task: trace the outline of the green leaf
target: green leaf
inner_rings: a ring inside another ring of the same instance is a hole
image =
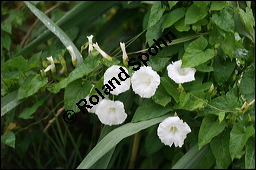
[[[224,134],[217,136],[211,141],[210,146],[213,154],[217,162],[223,169],[227,169],[232,161],[229,149],[229,131],[226,131]]]
[[[250,65],[245,71],[241,81],[239,89],[241,94],[245,95],[246,94],[254,94],[255,92],[255,65]]]
[[[177,88],[178,88],[178,85],[172,80],[168,77],[161,77],[160,80],[161,83],[159,84],[162,84],[167,92],[167,93],[173,97],[176,102],[179,102],[179,99],[180,93]]]
[[[230,142],[229,147],[231,155],[232,161],[235,158],[244,147],[247,141],[251,136],[255,134],[255,130],[253,126],[253,125],[246,127],[245,128],[244,122],[239,122],[234,124],[230,134]]]
[[[208,65],[204,63],[202,64],[201,64],[195,67],[196,71],[203,72],[212,72],[214,70],[212,66],[208,66]]]
[[[128,123],[112,131],[101,140],[89,153],[83,160],[77,168],[78,169],[86,169],[90,168],[93,164],[114,147],[123,139],[136,133],[151,126],[161,122],[162,121],[168,117],[167,115],[161,117],[135,123]]]
[[[182,59],[182,67],[194,67],[206,62],[207,61],[212,58],[214,57],[214,50],[212,49],[204,49],[207,47],[208,43],[208,41],[202,36],[200,37],[189,44],[185,51],[185,53]]]
[[[147,120],[154,118],[159,117],[167,113],[168,112],[172,111],[172,108],[169,106],[163,107],[154,103],[151,99],[144,99],[142,103],[137,109],[133,117],[132,121],[133,123],[135,122]]]
[[[153,1],[153,6],[151,7],[149,19],[148,26],[148,28],[155,25],[160,19],[162,16],[165,10],[165,6],[163,9],[161,6],[161,1]]]
[[[15,134],[11,131],[10,131],[6,134],[8,135],[2,135],[1,138],[2,143],[3,143],[13,148],[15,148]]]
[[[50,88],[48,88],[49,91],[53,93],[57,93],[61,90],[60,89],[64,88],[70,83],[73,81],[78,79],[86,75],[87,75],[96,69],[99,64],[99,62],[96,57],[96,56],[91,55],[85,59],[85,63],[80,66],[81,67],[76,68],[71,72],[67,78],[65,78],[59,82],[54,85],[54,87]]]
[[[15,57],[7,61],[3,64],[2,63],[1,71],[5,72],[9,71],[13,72],[11,71],[18,71],[18,70],[22,72],[26,70],[27,66],[27,62],[29,62],[22,56],[17,56],[19,57]]]
[[[42,78],[38,73],[37,75],[33,76],[35,75],[30,75],[26,78],[24,82],[20,87],[18,91],[18,99],[20,99],[28,97],[34,94],[38,91],[40,90],[40,88],[47,84],[48,80],[46,77],[44,77]]]
[[[8,50],[9,51],[10,50],[11,42],[11,38],[8,34],[4,34],[3,37],[1,35],[1,40],[2,44],[0,45],[4,46],[2,47]]]
[[[217,26],[222,30],[226,32],[234,33],[235,25],[233,16],[225,9],[224,9],[222,10],[221,10],[219,14],[214,14],[212,15],[212,19]]]
[[[167,65],[169,60],[171,59],[169,58],[164,57],[162,58],[158,57],[154,56],[155,57],[150,58],[148,64],[148,65],[152,67],[152,69],[158,72],[158,71],[162,71],[166,66]]]
[[[57,36],[66,48],[70,47],[73,51],[74,52],[69,51],[69,52],[71,56],[75,56],[78,62],[78,66],[82,65],[83,61],[82,55],[81,55],[79,51],[68,36],[63,31],[60,27],[56,24],[43,13],[39,10],[33,5],[30,2],[26,1],[25,2],[25,3],[32,12],[37,16],[40,21],[44,23],[45,26]]]
[[[210,34],[209,37],[209,44],[213,45],[222,43],[224,40],[224,38],[220,33],[218,28],[213,28],[213,29]]]
[[[188,25],[186,24],[191,24],[195,23],[200,20],[204,18],[207,14],[208,9],[203,8],[199,8],[197,5],[193,4],[188,8],[187,12],[186,10],[185,19],[185,24]]]
[[[26,108],[19,114],[18,118],[26,119],[30,119],[34,117],[30,116],[37,111],[38,107],[40,107],[44,102],[46,98],[44,98],[42,99],[37,102],[31,107]]]
[[[220,124],[216,116],[212,115],[206,115],[203,120],[200,128],[198,138],[198,142],[199,148],[201,148],[212,140],[212,138],[216,136],[224,130],[226,124],[223,120]]]
[[[162,33],[161,28],[162,24],[165,19],[164,19],[166,15],[164,15],[156,24],[152,26],[147,28],[146,37],[147,43],[148,41],[149,46],[153,45],[154,43],[153,39],[157,40],[161,35]]]
[[[171,102],[171,97],[166,95],[167,92],[166,91],[162,84],[160,84],[157,89],[156,92],[152,98],[153,99],[155,103],[160,104],[160,105],[165,107],[167,104]]]
[[[157,135],[156,130],[157,132],[157,127],[159,126],[155,125],[147,129],[148,131],[147,135],[146,133],[145,143],[145,147],[146,153],[149,155],[153,155],[151,154],[155,153],[161,149],[164,145],[159,139],[159,137]],[[154,145],[151,144],[154,143]]]
[[[245,169],[255,169],[255,137],[254,139],[252,138],[251,138],[247,141],[246,146],[245,161]]]
[[[170,10],[180,1],[168,1],[169,6]]]
[[[202,157],[209,149],[209,145],[204,146],[202,149],[198,149],[198,145],[197,144],[195,145],[181,158],[179,160],[172,168],[173,169],[193,169],[198,163]]]
[[[234,56],[235,46],[236,48],[235,41],[236,43],[235,39],[234,34],[233,34],[226,36],[225,39],[221,44],[224,51],[232,60]]]
[[[214,156],[211,150],[212,149],[208,149],[202,157],[195,168],[194,166],[194,169],[211,169],[211,168],[215,163],[216,161]]]
[[[1,98],[1,117],[10,111],[14,108],[18,106],[19,104],[23,102],[23,100],[18,100],[18,90],[16,90]]]
[[[74,81],[67,85],[67,87],[65,89],[64,96],[64,100],[65,110],[73,110],[74,112],[78,112],[79,110],[79,109],[76,104],[78,102],[82,99],[83,99],[89,94],[92,87],[93,86],[89,83],[85,81],[84,82],[80,79]]]
[[[184,18],[180,20],[174,24],[174,25],[177,31],[178,30],[179,32],[188,31],[190,28],[190,26],[186,24],[185,23],[185,18]]]
[[[214,77],[217,83],[220,85],[224,84],[227,80],[228,81],[232,74],[236,66],[236,64],[235,60],[231,61],[230,59],[226,59],[226,61],[220,57],[219,56],[215,56],[213,65],[214,71]]]
[[[252,37],[255,37],[254,34],[255,21],[252,10],[251,8],[246,7],[246,12],[244,12],[240,7],[238,11],[239,15],[241,18],[246,28]]]
[[[193,1],[193,5],[194,4],[198,7],[203,9],[206,8],[211,1]]]
[[[185,14],[185,9],[183,8],[178,8],[171,11],[171,12],[167,14],[166,18],[163,23],[162,28],[162,30],[171,26],[176,22],[182,18],[183,18],[183,17]]]
[[[220,10],[226,7],[226,1],[211,1],[211,5],[210,10]]]
[[[190,93],[181,92],[180,95],[179,103],[174,105],[174,109],[182,109],[190,111],[192,111],[196,110],[200,108],[204,105],[204,101],[203,103],[202,99],[198,99],[193,97]]]
[[[239,100],[238,99],[233,93],[217,97],[213,99],[208,103],[209,105],[202,111],[197,115],[204,115],[213,114],[219,116],[219,113],[222,112],[233,112],[237,111],[236,108],[238,108],[240,104]]]

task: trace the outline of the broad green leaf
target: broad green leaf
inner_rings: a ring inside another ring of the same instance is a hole
[[[103,58],[101,57],[103,56],[99,56],[102,58],[99,58],[100,62],[105,65],[105,66],[110,67],[113,65],[117,65],[121,62],[117,59],[115,58],[112,58],[112,61],[108,61],[107,59]]]
[[[182,59],[182,67],[194,67],[206,62],[207,61],[212,58],[214,57],[214,50],[212,49],[207,49],[205,50],[208,44],[208,42],[202,35],[201,37],[195,40],[189,44],[185,51],[185,53]]]
[[[212,115],[206,115],[203,120],[200,128],[198,138],[198,142],[199,148],[201,148],[212,140],[212,138],[216,136],[224,130],[226,124],[223,120],[220,124],[216,116]]]
[[[185,9],[183,8],[178,8],[171,11],[171,12],[166,15],[166,19],[164,21],[162,26],[162,30],[171,26],[180,19],[184,17],[185,13]]]
[[[215,137],[211,142],[210,145],[212,152],[217,162],[223,169],[227,169],[231,162],[232,162],[230,153],[229,148],[229,131],[226,131],[225,133]]]
[[[245,161],[245,169],[255,169],[255,137],[254,139],[252,138],[251,138],[247,141],[246,146]]]
[[[235,39],[234,34],[232,34],[227,36],[226,36],[225,40],[221,43],[223,49],[226,54],[227,54],[232,60],[234,56],[235,46],[236,48],[235,41],[236,43]]]
[[[194,111],[200,108],[204,105],[204,102],[200,99],[194,98],[194,97],[190,95],[190,93],[181,92],[180,94],[179,103],[174,105],[174,109],[182,109],[190,111]]]
[[[166,69],[166,65],[167,65],[169,60],[171,59],[169,58],[164,57],[162,58],[154,56],[151,56],[153,57],[149,59],[148,65],[152,67],[152,69],[158,72],[158,71],[162,71],[165,67]]]
[[[211,5],[210,10],[220,10],[226,7],[226,1],[211,1]]]
[[[152,7],[151,7],[149,19],[148,26],[148,28],[155,25],[160,19],[162,16],[165,10],[165,6],[163,9],[161,6],[161,1],[152,1],[154,2]]]
[[[37,74],[38,75],[31,75],[26,78],[24,82],[20,87],[18,91],[18,99],[20,99],[28,97],[34,94],[40,90],[40,88],[47,84],[48,80],[46,77],[43,77],[42,79],[41,75]]]
[[[168,117],[167,115],[161,117],[148,120],[135,123],[128,123],[112,131],[101,140],[89,153],[83,160],[77,168],[80,169],[86,169],[90,168],[93,164],[114,147],[123,139],[136,133],[151,126],[161,122],[162,121]]]
[[[208,66],[208,65],[204,63],[202,64],[201,64],[195,67],[196,71],[203,72],[212,72],[214,70],[212,66]]]
[[[18,106],[19,104],[23,102],[23,100],[18,100],[18,90],[16,90],[1,98],[1,117],[10,111],[14,108]]]
[[[190,25],[185,24],[185,18],[184,18],[180,20],[175,23],[174,25],[177,31],[178,30],[179,32],[188,31],[190,29]]]
[[[186,24],[191,24],[195,23],[200,20],[204,18],[207,14],[208,9],[204,8],[199,8],[197,5],[193,4],[188,8],[187,12],[186,10],[185,19],[185,24],[188,25]]]
[[[25,70],[27,67],[27,63],[28,61],[22,56],[17,56],[19,57],[15,57],[9,60],[2,64],[1,70],[2,72],[13,71],[25,71]]]
[[[7,34],[3,34],[5,35],[1,36],[1,40],[2,44],[1,44],[3,48],[8,49],[6,50],[10,50],[11,43],[11,39],[9,35]]]
[[[176,102],[179,102],[179,99],[180,93],[177,88],[178,88],[178,85],[172,80],[168,77],[161,77],[160,80],[161,83],[159,84],[162,84],[167,92],[168,92],[168,94],[172,96]]]
[[[202,157],[209,149],[209,145],[204,146],[203,148],[199,149],[197,144],[196,144],[173,166],[172,169],[193,169],[198,163]]]
[[[65,110],[73,110],[74,112],[78,112],[79,110],[78,106],[75,104],[77,103],[82,99],[84,99],[89,93],[92,87],[93,86],[89,83],[85,81],[84,82],[80,79],[76,80],[67,85],[67,86],[65,89],[64,96],[64,100]],[[99,97],[100,99],[100,96]]]
[[[219,14],[214,14],[212,15],[212,19],[217,26],[224,31],[232,33],[234,33],[235,25],[233,16],[225,9],[224,9],[222,10],[221,10]]]
[[[38,107],[40,107],[44,102],[46,98],[44,98],[35,103],[32,107],[28,107],[23,110],[19,115],[18,118],[26,119],[30,119],[34,117],[30,116],[37,111]]]
[[[157,127],[159,126],[155,125],[149,128],[148,129],[148,133],[146,134],[145,143],[145,149],[147,154],[152,155],[154,153],[155,153],[161,149],[164,145],[159,139],[159,137],[157,135],[156,130],[157,132]],[[154,143],[154,145],[151,144]]]
[[[239,15],[241,18],[246,28],[250,34],[251,36],[255,37],[254,34],[255,21],[252,10],[251,8],[246,7],[246,12],[244,12],[240,7],[238,11]]]
[[[219,112],[218,119],[219,119],[219,123],[220,123],[224,120],[225,116],[225,112]]]
[[[211,1],[193,1],[193,5],[194,4],[198,7],[203,9],[206,8]]]
[[[56,24],[43,13],[39,10],[33,5],[30,2],[26,1],[25,2],[25,3],[32,12],[37,16],[40,21],[44,23],[46,27],[54,33],[60,40],[67,49],[68,49],[68,47],[72,49],[72,51],[69,51],[70,55],[76,57],[76,58],[78,62],[78,66],[82,65],[83,61],[82,55],[81,55],[79,51],[68,36],[63,31],[60,27]]]
[[[153,45],[154,43],[153,39],[157,40],[161,35],[162,33],[161,28],[162,24],[165,19],[164,19],[166,15],[164,15],[156,24],[152,26],[147,28],[146,37],[147,43],[148,41],[149,46]]]
[[[13,148],[15,148],[15,134],[11,131],[9,131],[6,135],[2,135],[1,138],[2,143],[3,143]]]
[[[214,156],[211,150],[212,149],[208,149],[202,157],[195,168],[194,166],[194,169],[211,169],[211,168],[215,163],[216,161]]]
[[[241,81],[239,89],[241,94],[245,95],[246,94],[254,94],[255,92],[255,65],[250,65],[245,71]]]
[[[220,33],[218,28],[213,28],[213,29],[210,34],[209,37],[209,44],[213,45],[222,43],[224,40],[224,38]]]
[[[213,65],[214,73],[214,77],[217,83],[220,85],[224,84],[227,80],[228,81],[232,74],[236,66],[236,64],[235,60],[231,61],[232,60],[228,59],[225,60],[218,56],[215,56]]]
[[[70,83],[73,81],[78,79],[84,76],[89,74],[90,73],[94,70],[96,69],[96,68],[99,64],[99,62],[96,57],[96,56],[91,55],[93,56],[90,56],[85,59],[85,63],[80,66],[81,67],[76,68],[71,72],[67,78],[65,78],[59,82],[54,85],[54,87],[50,88],[48,88],[49,91],[53,93],[57,93],[61,90],[60,89],[64,88]]]
[[[211,100],[208,104],[209,104],[205,109],[198,114],[200,116],[204,115],[213,114],[219,116],[219,113],[222,112],[233,112],[238,111],[235,109],[240,107],[240,103],[237,97],[233,94],[226,94],[228,95],[223,95],[215,98]]]
[[[151,98],[153,99],[155,103],[160,104],[160,105],[165,107],[167,104],[171,102],[171,97],[166,95],[167,92],[166,91],[162,84],[160,84],[157,89],[153,97]]]
[[[168,1],[169,6],[170,10],[180,1]]]
[[[253,125],[246,127],[245,128],[244,122],[240,121],[240,122],[234,124],[230,134],[230,140],[229,147],[231,155],[232,161],[235,158],[244,147],[247,141],[251,136],[255,134],[255,130],[253,126]]]
[[[144,100],[140,106],[137,109],[133,117],[132,122],[135,122],[147,120],[154,118],[159,117],[173,110],[172,109],[170,106],[161,107],[163,106],[158,105],[155,103],[150,99],[144,99]]]

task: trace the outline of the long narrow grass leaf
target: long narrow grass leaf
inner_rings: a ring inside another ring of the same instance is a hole
[[[121,140],[138,132],[160,122],[169,116],[170,115],[166,115],[164,116],[148,120],[135,123],[128,123],[112,131],[101,140],[89,153],[80,164],[77,168],[80,169],[86,169],[90,168],[93,164],[118,144]]]
[[[26,1],[25,2],[25,3],[28,7],[38,18],[40,20],[45,24],[47,28],[53,32],[60,40],[67,49],[69,48],[73,50],[69,50],[71,56],[75,55],[78,62],[78,66],[82,65],[83,61],[82,55],[80,53],[69,37],[64,33],[62,29],[50,19],[43,13],[39,10],[33,5],[30,2]]]

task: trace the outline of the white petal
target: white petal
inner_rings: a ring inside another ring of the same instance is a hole
[[[132,79],[131,77],[133,91],[141,97],[144,98],[149,98],[153,96],[155,94],[156,90],[160,83],[160,77],[157,73],[156,71],[152,70],[152,68],[150,67],[143,66],[137,71],[133,74]]]
[[[182,60],[178,60],[180,61],[177,61],[173,63],[168,65],[167,68],[168,72],[168,76],[177,83],[182,83],[189,82],[195,80],[195,79],[194,75],[196,71],[194,68],[181,68],[182,62]]]
[[[55,67],[54,61],[52,56],[46,58],[48,59],[46,60],[50,61],[51,64],[43,71],[46,72],[48,71],[51,70],[53,71]]]
[[[75,60],[76,62],[76,56],[74,52],[74,50],[71,46],[71,45],[67,47],[68,50],[72,58],[73,63]]]
[[[128,60],[128,58],[125,47],[125,43],[121,43],[120,41],[120,46],[123,53],[123,63],[126,63]]]
[[[117,125],[123,123],[127,117],[127,115],[125,112],[123,103],[119,101],[112,101],[107,99],[103,99],[99,104],[96,110],[95,115],[96,113],[98,117],[101,122],[106,125]]]
[[[109,60],[112,60],[112,58],[105,52],[100,48],[97,42],[95,43],[97,44],[93,44],[93,47],[105,58]]]
[[[158,130],[157,128],[157,133],[162,143],[166,144],[164,145],[168,145],[171,147],[173,143],[175,146],[176,147],[182,147],[182,146],[187,135],[187,134],[191,132],[191,130],[187,123],[183,122],[179,117],[175,116],[176,117],[169,117],[162,121],[159,125]]]
[[[112,94],[117,95],[130,89],[130,75],[128,79],[126,75],[124,78],[124,73],[120,73],[123,72],[119,69],[122,68],[123,68],[127,74],[128,76],[128,70],[124,67],[116,65],[114,65],[109,68],[108,68],[104,74],[104,84],[109,84],[109,82],[108,81],[114,78],[116,78],[120,83],[120,85],[116,83],[116,81],[115,80],[111,81],[115,87],[113,91],[109,92]],[[124,81],[120,80],[120,75],[122,79],[127,79]],[[110,85],[112,88],[112,89],[114,88]]]
[[[91,36],[87,36],[89,44],[88,54],[89,52],[90,54],[93,49],[93,42],[92,44],[93,35],[89,35]]]

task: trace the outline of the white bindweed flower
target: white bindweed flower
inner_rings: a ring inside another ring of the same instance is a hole
[[[124,105],[122,102],[118,101],[112,101],[107,99],[103,99],[98,105],[98,106],[95,113],[98,117],[101,122],[106,125],[117,125],[123,123],[127,117],[127,115],[125,112]]]
[[[195,80],[194,73],[195,75],[196,69],[192,68],[181,68],[182,62],[182,60],[177,60],[179,61],[173,62],[173,63],[168,65],[167,68],[168,72],[168,76],[177,83],[182,83],[189,82]]]
[[[105,52],[100,48],[97,42],[95,43],[97,44],[93,44],[93,47],[106,59],[110,61],[112,61],[112,58]]]
[[[120,41],[120,46],[123,53],[123,64],[126,65],[128,64],[128,58],[125,47],[125,43],[121,43]]]
[[[103,99],[100,97],[99,96],[99,100],[98,104],[94,105],[95,104],[91,104],[90,99],[90,97],[88,96],[85,98],[88,103],[88,105],[92,105],[94,107],[90,108],[86,108],[88,112],[93,113],[95,113],[97,108],[99,104]],[[93,100],[93,102],[98,102],[94,100]]]
[[[76,59],[77,61],[76,56],[74,52],[74,48],[73,50],[72,46],[68,46],[67,48],[72,58],[72,62],[75,66],[76,64]]]
[[[156,90],[160,83],[160,77],[157,73],[156,71],[152,70],[152,68],[148,66],[142,66],[144,67],[140,67],[140,69],[134,73],[131,79],[133,91],[141,97],[144,98],[149,98],[151,97],[155,94]]]
[[[112,94],[117,95],[130,89],[130,77],[128,73],[128,70],[124,67],[116,65],[112,65],[114,66],[109,67],[104,74],[104,84],[109,84],[109,87],[113,90],[109,92]]]
[[[175,147],[179,146],[181,148],[184,143],[184,141],[187,135],[187,134],[191,132],[191,130],[187,123],[182,120],[177,116],[173,116],[175,117],[169,117],[162,121],[159,125],[157,130],[157,134],[159,137],[162,143],[166,144],[164,145],[168,145],[171,147],[174,142]]]
[[[52,56],[46,58],[48,59],[46,60],[50,61],[51,64],[43,71],[46,72],[50,70],[53,72],[54,72],[55,68],[54,60],[53,60]]]
[[[89,53],[90,54],[91,53],[93,49],[93,45],[92,41],[93,35],[89,35],[91,36],[87,36],[89,44],[88,54]]]

